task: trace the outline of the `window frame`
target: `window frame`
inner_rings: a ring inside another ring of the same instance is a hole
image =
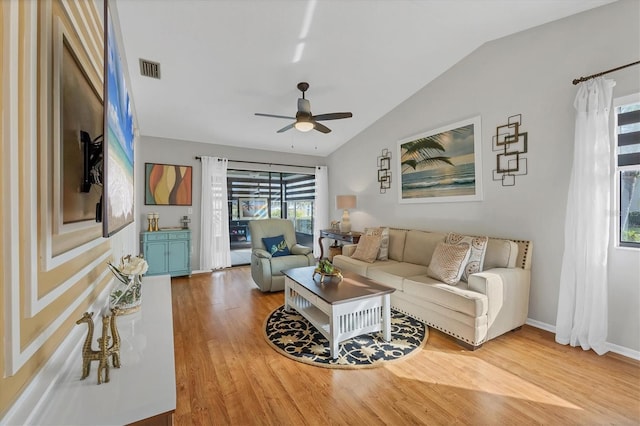
[[[613,121],[611,142],[613,147],[612,152],[612,165],[614,173],[612,173],[614,191],[613,192],[613,203],[614,221],[613,246],[618,249],[636,251],[640,251],[640,242],[626,242],[622,241],[621,228],[622,215],[621,204],[621,176],[622,172],[632,170],[640,170],[640,164],[636,165],[618,166],[618,117],[617,108],[632,104],[640,103],[640,92],[629,95],[614,98],[613,103]]]

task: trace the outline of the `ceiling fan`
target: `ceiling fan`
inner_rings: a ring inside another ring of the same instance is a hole
[[[298,98],[298,110],[295,117],[260,113],[255,113],[255,115],[260,116],[295,120],[295,122],[288,125],[277,131],[278,134],[294,128],[302,132],[307,132],[313,129],[326,134],[332,130],[317,121],[321,121],[341,119],[353,117],[351,112],[341,112],[313,115],[310,109],[310,102],[305,97],[305,93],[309,87],[308,82],[301,82],[296,86],[302,93],[302,98]]]

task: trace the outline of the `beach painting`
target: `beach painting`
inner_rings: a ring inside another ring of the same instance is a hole
[[[481,163],[481,124],[480,115],[473,118],[461,121],[399,141],[397,159],[400,172],[399,187],[399,203],[482,201]]]
[[[267,219],[268,217],[268,200],[265,198],[239,198],[240,210],[240,220]]]
[[[106,65],[105,136],[103,207],[103,237],[109,237],[134,221],[134,123],[129,94],[125,79],[124,69],[114,31],[110,12],[107,7],[107,50]]]

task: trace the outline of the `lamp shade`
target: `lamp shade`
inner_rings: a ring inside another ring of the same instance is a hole
[[[352,209],[356,207],[356,196],[354,195],[339,195],[337,196],[336,197],[336,209]]]

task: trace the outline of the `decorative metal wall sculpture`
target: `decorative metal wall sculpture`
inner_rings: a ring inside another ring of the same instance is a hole
[[[493,181],[501,180],[502,186],[515,186],[515,175],[527,175],[527,159],[522,155],[527,153],[528,149],[528,133],[521,131],[522,119],[522,115],[519,114],[508,117],[508,124],[497,126],[496,133],[493,137],[492,151],[501,151],[496,157],[496,169],[493,170]]]
[[[377,165],[378,163],[378,181],[380,185],[380,194],[386,193],[386,189],[390,189],[391,185],[391,178],[392,174],[390,168],[391,152],[386,148],[382,150],[381,154],[378,158]]]

